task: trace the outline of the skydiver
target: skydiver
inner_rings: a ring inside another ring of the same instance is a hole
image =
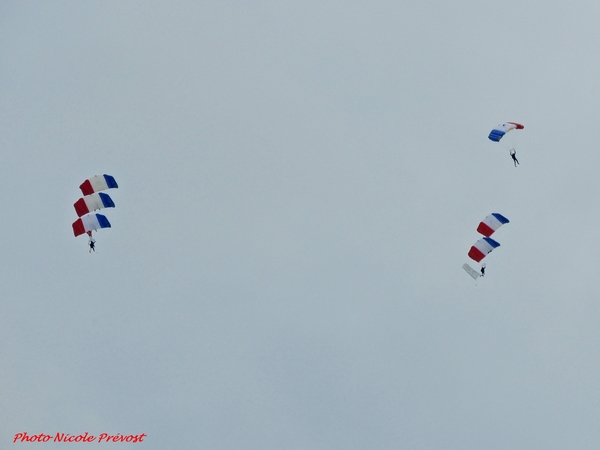
[[[514,148],[510,150],[510,154],[513,160],[515,168],[518,164],[520,164],[517,158],[516,157],[516,152]]]
[[[486,265],[485,263],[481,266],[480,273],[481,271],[481,276],[484,277],[485,275],[485,271]]]
[[[95,243],[96,241],[92,238],[90,236],[89,244],[90,250],[89,248],[89,253],[93,252],[92,251],[96,252],[95,247]]]

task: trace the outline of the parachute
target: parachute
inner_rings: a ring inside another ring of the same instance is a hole
[[[468,256],[475,261],[479,262],[487,256],[491,251],[500,246],[498,242],[488,237],[484,237],[477,241],[471,248],[468,253]]]
[[[78,201],[74,203],[74,207],[78,217],[80,217],[93,211],[101,209],[110,207],[114,208],[115,204],[109,195],[104,193],[95,193],[79,199]]]
[[[498,213],[492,213],[485,218],[479,225],[476,231],[489,238],[498,228],[504,224],[509,223],[508,219],[502,215]]]
[[[78,218],[72,225],[73,230],[75,237],[87,233],[91,238],[91,232],[103,228],[111,228],[111,225],[106,216],[99,214],[91,214]]]
[[[490,133],[488,137],[491,141],[498,142],[505,136],[505,134],[512,130],[517,129],[522,129],[525,127],[519,123],[513,122],[506,122],[499,125],[493,129]]]
[[[79,186],[84,196],[85,195],[90,195],[100,191],[112,188],[118,188],[118,185],[113,177],[109,175],[103,174],[105,175],[97,175],[86,180]]]
[[[504,224],[509,223],[509,220],[501,214],[497,213],[492,213],[479,223],[476,231],[485,236],[479,240],[469,249],[468,256],[474,261],[479,262],[485,258],[490,252],[501,245],[490,237],[494,232]],[[483,264],[481,274],[467,264],[463,264],[462,268],[476,281],[479,276],[483,276],[483,268],[486,264]]]
[[[104,228],[111,228],[111,225],[106,216],[91,212],[105,208],[114,208],[115,204],[112,199],[108,194],[100,192],[107,189],[118,188],[118,185],[114,177],[106,174],[102,175],[97,175],[86,180],[79,186],[84,196],[78,200],[73,205],[76,213],[79,218],[72,224],[73,232],[75,237],[79,236],[83,234],[88,234],[89,240],[90,252],[95,250],[95,241],[92,237],[92,232]]]
[[[472,267],[465,263],[462,267],[474,280],[478,280],[476,279],[481,276],[480,272],[478,272],[472,268]]]

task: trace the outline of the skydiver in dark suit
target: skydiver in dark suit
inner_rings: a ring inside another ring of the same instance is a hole
[[[513,160],[515,168],[518,164],[520,164],[517,158],[516,157],[516,152],[514,148],[510,150],[510,154]]]

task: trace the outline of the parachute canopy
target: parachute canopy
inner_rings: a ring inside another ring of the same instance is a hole
[[[478,226],[477,231],[481,234],[489,238],[498,228],[504,224],[509,223],[508,219],[502,215],[498,213],[492,213],[485,218]]]
[[[93,211],[105,208],[116,207],[113,201],[109,195],[104,193],[96,193],[84,197],[79,199],[78,201],[74,203],[74,207],[77,214],[80,217]]]
[[[111,225],[106,216],[99,214],[90,214],[79,218],[72,224],[73,230],[75,237],[88,232],[95,231],[102,228],[110,228]]]
[[[465,263],[462,267],[474,280],[477,280],[478,276],[479,278],[481,274],[472,268],[472,267]]]
[[[103,190],[113,188],[118,188],[118,185],[113,177],[109,175],[103,174],[105,175],[97,175],[90,178],[83,182],[80,186],[83,195],[90,195]]]
[[[499,125],[493,129],[490,133],[488,137],[491,141],[498,142],[503,138],[505,134],[512,130],[517,129],[523,129],[524,127],[523,125],[513,122],[506,122]]]
[[[484,237],[476,242],[471,248],[468,253],[468,256],[475,261],[479,262],[483,259],[495,248],[499,247],[500,245],[498,242],[488,237]]]

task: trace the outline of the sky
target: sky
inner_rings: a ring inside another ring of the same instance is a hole
[[[435,0],[419,1],[155,1],[0,1],[0,270],[0,447],[65,448],[66,443],[12,444],[16,433],[146,435],[139,448],[272,450],[369,449],[597,449],[600,442],[600,327],[596,277],[600,267],[597,238],[600,157],[595,133],[600,112],[599,2]],[[109,192],[117,207],[104,212],[113,226],[95,234],[97,253],[88,253],[86,237],[72,237],[73,205],[85,178],[105,173],[115,176],[120,188]],[[511,219],[493,237],[502,245],[487,257],[487,275],[475,283],[461,268],[471,245],[478,239],[477,224],[492,211]],[[526,126],[509,134],[521,164],[515,169],[506,148],[487,139],[490,129],[509,120]],[[110,448],[128,448],[134,444],[109,443]],[[92,444],[72,444],[68,448],[89,448]]]

